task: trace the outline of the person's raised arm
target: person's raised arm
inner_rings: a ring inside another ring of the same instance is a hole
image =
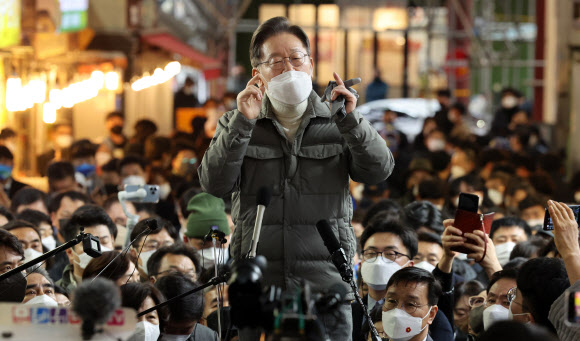
[[[465,238],[461,237],[461,230],[458,229],[452,226],[454,222],[454,219],[448,219],[442,222],[445,228],[442,237],[442,242],[444,253],[439,262],[437,266],[441,271],[448,274],[452,272],[452,267],[454,259],[458,252],[451,251],[451,248],[463,245]]]
[[[554,230],[553,230],[556,247],[564,262],[569,279],[572,285],[580,279],[580,247],[578,243],[578,224],[573,212],[566,204],[557,202],[550,200],[548,203],[549,212],[553,222]]]
[[[345,97],[345,110],[347,114],[345,118],[335,121],[340,132],[345,139],[349,147],[350,155],[349,173],[352,180],[359,182],[370,184],[376,184],[386,179],[391,173],[394,167],[394,159],[385,142],[367,120],[363,119],[361,115],[355,110],[357,100],[356,96],[345,87],[344,83],[338,74],[334,72],[334,77],[337,85],[332,91],[331,96],[331,100],[335,100],[339,95]]]
[[[482,265],[489,279],[496,272],[502,270],[502,267],[498,260],[493,242],[490,237],[481,230],[477,230],[472,233],[465,233],[464,237],[475,242],[475,244],[467,243],[462,244],[473,252],[467,254],[467,258],[474,259]]]
[[[215,134],[210,145],[205,154],[199,169],[200,182],[203,190],[217,197],[222,197],[233,191],[238,181],[244,157],[256,120],[260,113],[265,88],[267,83],[262,75],[258,73],[247,83],[247,87],[237,95],[237,109],[221,117],[218,122]]]

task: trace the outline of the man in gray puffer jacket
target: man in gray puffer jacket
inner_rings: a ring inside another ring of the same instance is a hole
[[[355,110],[356,98],[345,86],[338,75],[334,75],[338,86],[333,90],[332,100],[340,95],[345,98],[346,117],[340,120],[332,116],[328,107],[312,89],[312,73],[313,67],[308,38],[300,27],[290,25],[286,18],[278,17],[264,22],[253,35],[250,51],[254,76],[237,98],[238,109],[226,113],[220,118],[214,138],[202,161],[199,171],[202,188],[213,196],[222,197],[232,192],[232,217],[236,226],[231,244],[231,255],[238,260],[249,251],[256,215],[256,195],[260,187],[267,186],[272,189],[272,200],[265,212],[257,254],[265,256],[268,262],[263,284],[279,286],[285,290],[297,288],[304,279],[315,292],[320,292],[341,281],[338,271],[329,260],[330,255],[315,227],[317,221],[327,219],[331,224],[351,263],[356,249],[356,241],[351,223],[352,201],[349,192],[349,180],[372,184],[385,180],[392,172],[394,160],[385,142],[371,125]],[[352,326],[350,305],[345,304],[335,318],[321,317],[332,340],[349,340]]]

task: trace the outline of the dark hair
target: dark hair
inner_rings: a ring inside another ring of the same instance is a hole
[[[471,296],[475,296],[482,292],[485,288],[484,284],[476,280],[473,280],[465,282],[457,283],[454,288],[454,303],[456,306],[461,297],[465,295],[470,297]]]
[[[416,201],[404,207],[405,221],[413,228],[417,230],[421,227],[425,227],[442,235],[444,228],[442,222],[441,212],[430,202],[426,201]]]
[[[86,205],[77,209],[73,214],[70,220],[65,225],[60,227],[60,233],[64,238],[66,240],[72,240],[78,235],[81,227],[87,228],[99,225],[106,225],[112,237],[116,239],[117,229],[115,224],[107,214],[102,207],[94,205]]]
[[[110,120],[112,118],[116,117],[120,118],[124,120],[125,118],[123,113],[119,111],[114,111],[107,114],[106,119],[106,120]]]
[[[188,217],[189,213],[190,213],[187,209],[188,204],[191,199],[192,198],[203,191],[199,188],[195,187],[191,187],[188,189],[180,196],[179,201],[180,210],[183,217]]]
[[[0,159],[7,159],[12,161],[14,158],[14,157],[11,151],[5,146],[0,146]]]
[[[540,250],[547,245],[548,241],[543,239],[534,239],[536,240],[523,241],[516,244],[510,255],[510,260],[518,257],[522,257],[528,259],[532,258],[533,256],[537,257]]]
[[[101,170],[104,172],[114,172],[119,173],[119,164],[120,160],[115,158],[116,159],[112,159],[102,166],[101,165]]]
[[[71,146],[71,158],[74,159],[92,157],[94,157],[97,150],[97,146],[87,139],[82,139],[74,142]]]
[[[417,233],[412,229],[397,221],[387,220],[378,220],[372,222],[363,232],[360,238],[361,249],[364,249],[366,243],[371,236],[376,233],[388,232],[397,236],[400,238],[403,244],[408,251],[408,255],[410,259],[413,259],[416,255],[418,251],[418,244]]]
[[[0,216],[3,216],[9,221],[13,220],[14,218],[13,214],[5,207],[0,205]]]
[[[441,151],[431,152],[429,154],[429,159],[431,162],[434,171],[439,172],[445,170],[448,166],[451,160],[451,157],[446,151],[442,150]]]
[[[488,295],[491,288],[495,283],[501,279],[512,279],[515,281],[518,277],[518,268],[511,268],[507,269],[504,269],[496,272],[492,275],[490,280],[486,289]]]
[[[20,228],[30,228],[34,230],[38,235],[40,240],[42,238],[39,230],[38,227],[32,224],[27,221],[21,220],[13,220],[2,226],[2,229],[9,231]]]
[[[521,212],[522,211],[528,208],[536,206],[541,206],[542,208],[546,207],[546,202],[548,201],[538,195],[535,195],[531,194],[533,195],[528,195],[522,200],[518,203],[518,208]]]
[[[181,241],[178,229],[176,229],[170,221],[163,220],[162,218],[155,218],[157,221],[157,225],[162,227],[148,234],[153,235],[160,233],[164,229],[175,242]],[[144,237],[145,239],[145,234],[137,239],[136,238],[148,228],[147,220],[142,220],[136,224],[131,233],[130,237],[133,241],[132,246],[135,248],[139,247]]]
[[[146,138],[156,133],[158,128],[156,124],[152,120],[146,119],[141,119],[136,122],[134,127],[135,131],[135,136],[138,137],[142,138]]]
[[[271,37],[283,33],[288,33],[297,37],[302,43],[307,52],[307,56],[311,54],[309,39],[303,29],[296,25],[291,25],[287,18],[283,17],[275,17],[266,21],[259,26],[253,34],[250,45],[250,58],[252,67],[257,67],[261,60],[262,56],[261,48],[265,41]]]
[[[428,271],[415,267],[406,267],[399,270],[392,275],[387,284],[387,289],[393,285],[396,285],[402,282],[407,283],[426,283],[428,287],[428,292],[427,296],[429,305],[436,305],[442,293],[442,287],[438,280]]]
[[[168,137],[158,136],[150,136],[145,142],[145,157],[150,160],[161,160],[164,153],[165,154],[170,154],[172,149],[172,141]]]
[[[39,266],[33,266],[27,269],[26,268],[27,276],[33,274],[31,273],[36,273],[41,275],[46,278],[45,279],[49,281],[52,287],[53,286],[54,288],[54,281],[50,276],[48,272],[43,268]]]
[[[205,269],[201,272],[197,281],[201,284],[205,284],[209,282],[215,275],[215,270],[213,266],[212,267]],[[229,272],[227,266],[222,264],[218,264],[218,274]],[[224,250],[220,252],[226,252],[228,251]]]
[[[531,236],[531,229],[527,223],[523,220],[517,217],[503,217],[505,218],[498,219],[492,222],[492,224],[490,232],[489,237],[493,239],[494,233],[499,229],[503,227],[509,227],[516,226],[520,228],[525,232],[528,237]]]
[[[65,198],[68,198],[73,201],[81,201],[85,204],[89,203],[90,199],[84,194],[80,192],[71,190],[66,192],[61,193],[49,200],[48,209],[50,213],[55,213],[60,208],[62,200]]]
[[[389,217],[390,217],[394,220],[399,220],[403,214],[401,205],[395,201],[391,199],[386,199],[378,202],[373,205],[368,209],[366,214],[362,222],[362,224],[365,228],[375,216],[379,213],[384,211],[389,213]]]
[[[132,154],[134,155],[128,155],[123,158],[119,163],[118,168],[118,172],[121,173],[122,169],[126,166],[132,164],[137,164],[145,171],[146,167],[148,163],[147,162],[143,157],[136,155]]]
[[[460,187],[461,183],[465,183],[468,187],[472,187],[474,191],[480,191],[485,193],[486,189],[485,184],[483,180],[479,175],[473,174],[469,174],[462,177],[460,177],[452,181],[450,185],[450,197],[454,197],[460,194]]]
[[[148,282],[143,283],[137,282],[131,282],[120,287],[122,300],[121,306],[124,307],[131,308],[138,312],[147,297],[151,297],[156,306],[166,300],[163,294],[155,286]],[[168,317],[167,308],[164,307],[157,309],[160,321],[166,321]]]
[[[35,188],[29,187],[24,187],[16,192],[14,196],[11,201],[11,212],[17,213],[18,206],[24,205],[28,205],[41,200],[45,207],[47,206],[47,195],[43,192]]]
[[[3,246],[8,248],[12,250],[18,254],[24,259],[24,250],[21,244],[17,238],[9,232],[8,231],[1,228],[0,229],[0,246]]]
[[[446,88],[442,89],[438,89],[436,92],[436,96],[442,97],[446,97],[450,98],[451,97],[451,93],[450,89]]]
[[[490,328],[481,333],[478,338],[479,341],[510,341],[515,340],[538,341],[559,341],[558,337],[553,333],[540,326],[533,324],[525,324],[510,320],[503,320],[492,324]]]
[[[554,302],[570,285],[568,275],[562,259],[554,258],[536,258],[528,261],[520,268],[517,278],[517,286],[523,297],[523,305],[532,315],[536,324],[544,326],[554,333],[557,331],[549,320],[548,316],[551,306]]]
[[[197,251],[192,247],[183,243],[179,242],[170,246],[162,247],[152,254],[147,263],[147,272],[149,276],[153,276],[157,275],[160,267],[162,259],[168,254],[177,255],[182,255],[187,257],[191,259],[196,269],[196,273],[200,274],[199,273],[201,270],[200,263],[198,257]]]
[[[424,242],[437,244],[443,248],[441,236],[438,235],[434,233],[422,232],[418,234],[418,242]]]
[[[82,279],[85,280],[95,277],[110,263],[112,264],[99,276],[101,277],[116,281],[124,276],[130,267],[130,260],[128,254],[125,254],[118,257],[119,253],[118,251],[106,251],[100,256],[91,260],[83,271]]]
[[[56,180],[62,180],[71,177],[74,179],[75,169],[71,162],[65,161],[61,161],[52,163],[48,167],[47,171],[47,175],[49,182]]]
[[[447,184],[438,178],[432,178],[430,179],[424,179],[419,183],[418,188],[419,192],[419,196],[421,200],[432,199],[436,199],[445,198],[447,194]]]
[[[481,151],[478,156],[478,164],[480,168],[484,167],[489,163],[497,164],[509,160],[509,153],[505,150],[494,148],[486,148]]]
[[[517,269],[519,270],[523,264],[527,262],[529,260],[526,258],[520,257],[516,257],[514,258],[509,260],[503,267],[503,269],[507,270],[508,269]]]
[[[204,298],[202,292],[200,291],[195,293],[174,301],[167,306],[169,311],[170,321],[176,323],[191,323],[199,321],[203,317],[204,303]],[[161,278],[154,284],[166,298],[170,299],[183,293],[188,292],[198,287],[198,284],[193,282],[183,274],[179,273],[175,273]]]
[[[0,132],[0,139],[5,139],[15,137],[17,136],[16,132],[11,128],[8,127],[3,129]]]
[[[461,116],[465,116],[467,113],[467,109],[465,105],[463,103],[459,102],[455,102],[450,106],[449,110],[454,109],[458,111]]]

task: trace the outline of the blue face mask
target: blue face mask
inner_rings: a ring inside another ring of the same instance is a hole
[[[91,164],[85,163],[84,163],[74,169],[76,170],[75,171],[80,173],[87,177],[96,171],[96,166]]]
[[[3,181],[9,178],[11,175],[13,168],[12,166],[4,165],[5,164],[0,164],[0,181]]]

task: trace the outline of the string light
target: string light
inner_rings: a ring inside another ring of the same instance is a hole
[[[167,64],[164,69],[156,68],[151,76],[147,73],[143,74],[143,76],[132,83],[131,87],[133,91],[140,91],[153,86],[164,83],[172,78],[178,74],[181,70],[181,64],[176,61]]]
[[[47,102],[43,104],[43,121],[48,124],[52,124],[52,123],[56,122],[56,108],[53,103]]]

